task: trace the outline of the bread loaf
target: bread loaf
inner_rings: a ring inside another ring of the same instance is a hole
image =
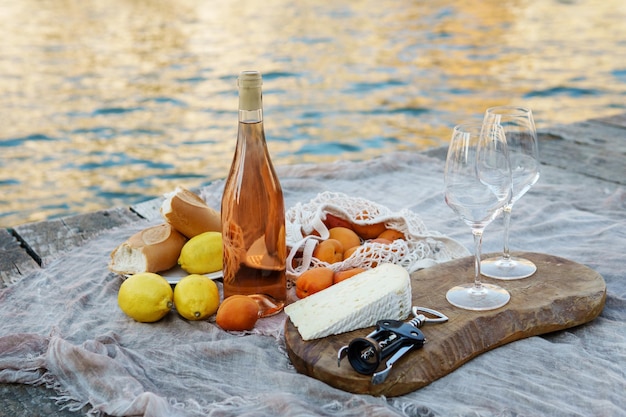
[[[194,193],[182,187],[177,187],[175,191],[167,195],[160,209],[162,215],[167,222],[178,231],[188,238],[191,238],[202,233],[212,231],[221,232],[221,217],[220,213],[207,205],[204,200]]]
[[[127,241],[118,246],[111,254],[111,260],[109,265],[109,269],[114,272],[121,274],[134,274],[142,272],[159,272],[167,270],[177,265],[178,258],[183,247],[187,240],[183,235],[174,229],[171,225],[165,223],[159,225],[150,227],[139,232],[130,237]]]

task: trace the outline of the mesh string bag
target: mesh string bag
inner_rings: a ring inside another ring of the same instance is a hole
[[[417,214],[407,209],[403,209],[395,213],[386,207],[368,200],[335,192],[322,192],[307,203],[298,203],[286,211],[287,244],[289,251],[287,262],[287,272],[291,280],[295,280],[306,270],[322,266],[328,267],[337,272],[357,267],[369,269],[381,263],[393,263],[404,267],[410,273],[443,262],[470,255],[468,250],[458,242],[437,232],[427,230],[426,226]],[[357,225],[384,223],[386,228],[396,230],[404,234],[405,239],[398,239],[390,243],[376,242],[371,239],[363,241],[361,246],[351,255],[342,261],[329,264],[314,257],[313,252],[318,242],[329,238],[329,231],[325,222],[331,215]]]

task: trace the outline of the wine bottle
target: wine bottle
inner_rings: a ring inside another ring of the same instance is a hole
[[[279,301],[284,302],[286,298],[286,245],[284,200],[281,186],[272,164],[266,142],[263,121],[262,94],[262,77],[259,71],[243,71],[238,78],[239,100],[239,111],[238,132],[235,152],[229,174],[226,181],[221,204],[222,228],[224,251],[223,268],[224,280],[224,297],[239,294],[249,295],[254,294],[268,295]]]

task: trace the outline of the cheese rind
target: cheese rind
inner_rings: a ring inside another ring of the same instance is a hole
[[[311,295],[285,307],[285,312],[290,318],[304,340],[311,340],[350,331],[375,325],[379,320],[386,319],[405,320],[410,313],[412,306],[412,294],[409,274],[403,267],[389,263],[385,263],[340,282],[322,291]]]

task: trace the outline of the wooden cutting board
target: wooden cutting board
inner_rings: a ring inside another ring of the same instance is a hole
[[[591,321],[602,312],[606,296],[606,284],[598,273],[583,265],[559,257],[536,253],[515,253],[534,261],[539,270],[531,277],[522,280],[504,281],[484,278],[484,282],[493,282],[507,289],[511,295],[511,301],[500,309],[484,312],[476,312],[459,309],[448,303],[445,297],[446,292],[451,286],[473,281],[473,257],[463,258],[413,273],[411,277],[413,305],[435,309],[448,316],[449,322],[442,324],[425,324],[421,329],[427,339],[424,347],[405,354],[393,367],[383,384],[371,385],[371,376],[357,374],[346,358],[337,366],[337,351],[356,337],[363,337],[375,328],[368,328],[310,341],[303,341],[294,325],[287,319],[285,326],[285,337],[288,354],[298,372],[308,375],[337,388],[354,393],[391,396],[399,396],[420,388],[448,374],[479,354],[516,340],[572,327]]]

